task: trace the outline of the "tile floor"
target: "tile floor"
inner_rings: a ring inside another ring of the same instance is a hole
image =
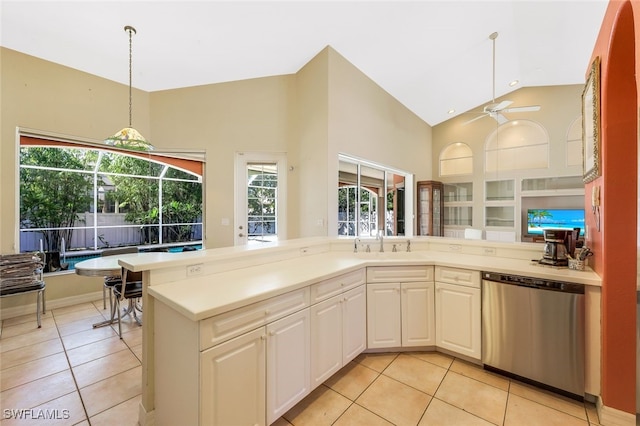
[[[275,426],[341,425],[597,425],[599,420],[593,404],[583,404],[485,371],[474,365],[443,354],[411,352],[407,353],[363,354],[319,387],[276,422]],[[36,329],[35,314],[9,319],[2,322],[0,338],[0,425],[136,425],[141,391],[141,329],[130,319],[124,320],[122,341],[117,336],[117,326],[93,329],[91,325],[108,315],[100,301],[51,310],[44,315],[41,329]],[[47,415],[55,417],[45,420],[34,418],[18,420],[11,417],[22,409],[31,417]]]

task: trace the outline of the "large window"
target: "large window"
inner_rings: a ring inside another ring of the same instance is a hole
[[[338,194],[338,236],[353,236],[372,237],[383,231],[383,235],[391,236],[412,235],[412,221],[405,221],[405,217],[413,211],[412,194],[413,177],[409,174],[367,161],[357,159],[340,154],[339,159]]]
[[[202,174],[181,166],[189,163],[185,160],[173,161],[160,155],[111,149],[84,145],[27,138],[21,138],[20,155],[20,251],[93,251],[109,247],[138,246],[150,248],[160,245],[168,246],[202,241]]]

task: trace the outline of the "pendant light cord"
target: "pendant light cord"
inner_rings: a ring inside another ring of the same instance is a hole
[[[131,26],[125,26],[125,31],[129,32],[129,127],[132,128],[132,34],[136,32],[135,28]]]

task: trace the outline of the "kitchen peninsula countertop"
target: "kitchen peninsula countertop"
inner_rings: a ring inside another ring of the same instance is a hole
[[[197,321],[313,284],[351,271],[370,266],[405,265],[434,265],[511,274],[597,286],[601,286],[601,278],[589,268],[584,271],[578,271],[541,265],[534,261],[491,256],[432,251],[369,253],[355,253],[343,251],[331,251],[317,254],[308,254],[289,259],[212,274],[192,276],[180,281],[149,286],[148,294],[179,312],[191,321]]]

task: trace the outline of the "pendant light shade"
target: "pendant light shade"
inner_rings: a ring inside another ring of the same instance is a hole
[[[104,142],[109,145],[116,146],[122,148],[144,151],[154,150],[154,148],[137,130],[132,127],[132,35],[136,33],[135,27],[129,26],[125,26],[124,29],[129,35],[129,126],[116,133],[112,136],[107,138]]]

